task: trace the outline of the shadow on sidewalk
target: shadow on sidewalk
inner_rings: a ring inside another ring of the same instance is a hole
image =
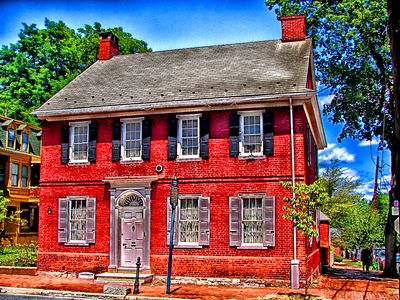
[[[328,269],[327,276],[333,279],[345,279],[349,280],[353,279],[358,280],[383,281],[396,281],[396,279],[383,277],[381,271],[372,270],[367,273],[362,270],[358,268],[350,267],[346,266],[346,264],[335,263],[333,267]]]

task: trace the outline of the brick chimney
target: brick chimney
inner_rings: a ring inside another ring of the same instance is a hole
[[[281,22],[282,30],[282,42],[300,41],[306,39],[306,23],[305,16],[303,15],[297,15],[295,16],[283,16],[280,18]]]
[[[108,60],[112,58],[114,56],[118,55],[119,51],[118,50],[118,38],[110,32],[104,32],[106,33],[101,33],[99,39],[99,48],[98,59],[101,60]]]

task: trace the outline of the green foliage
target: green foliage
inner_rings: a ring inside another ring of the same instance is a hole
[[[390,147],[394,136],[394,105],[392,97],[392,68],[389,41],[387,34],[387,21],[386,2],[379,0],[333,0],[329,1],[281,0],[267,0],[266,5],[271,9],[275,9],[277,16],[299,14],[304,14],[307,19],[307,33],[313,38],[315,45],[315,61],[317,80],[322,84],[330,88],[330,92],[334,96],[332,102],[324,107],[324,113],[330,116],[330,121],[334,124],[341,123],[345,124],[338,139],[347,137],[371,140],[373,136],[382,136],[385,131],[385,138]]]
[[[0,256],[0,266],[32,267],[36,266],[37,262],[37,244],[35,243],[24,245],[19,245],[11,246],[4,248],[4,252]]]
[[[299,181],[293,189],[292,182],[279,182],[282,186],[293,191],[296,197],[289,198],[284,196],[284,201],[288,204],[282,208],[286,211],[282,218],[291,220],[294,226],[298,228],[305,236],[309,237],[316,236],[317,233],[314,214],[319,207],[327,200],[328,196],[319,179],[313,183],[308,185]]]
[[[86,25],[76,31],[70,28],[62,21],[55,22],[45,19],[44,28],[40,29],[34,24],[29,25],[24,23],[17,42],[8,46],[3,46],[0,50],[0,114],[6,114],[10,117],[37,124],[36,117],[29,114],[32,110],[38,107],[45,101],[57,92],[89,66],[96,61],[99,41],[99,32],[112,31],[120,39],[120,53],[125,54],[151,51],[146,42],[132,38],[131,34],[123,31],[122,27],[104,29],[98,21],[92,26]]]
[[[334,253],[334,261],[337,262],[342,262],[344,258],[343,257],[338,255]]]
[[[322,172],[320,180],[322,185],[328,192],[329,198],[321,205],[321,210],[331,218],[330,227],[338,229],[337,234],[332,234],[332,240],[335,245],[344,249],[354,249],[356,245],[362,248],[382,245],[384,241],[384,229],[389,207],[389,200],[388,195],[379,195],[377,199],[376,208],[371,204],[365,201],[357,191],[360,185],[360,183],[349,178],[344,175],[343,171],[339,166],[339,162],[335,161]]]

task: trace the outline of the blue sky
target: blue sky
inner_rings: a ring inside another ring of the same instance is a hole
[[[62,20],[70,27],[76,29],[86,24],[92,24],[97,21],[101,23],[104,28],[120,26],[135,37],[146,41],[153,51],[220,44],[245,42],[261,40],[277,39],[281,38],[281,26],[273,11],[269,11],[264,4],[264,0],[258,0],[180,1],[172,1],[168,0],[160,1],[104,1],[100,0],[94,1],[61,1],[57,0],[47,1],[4,1],[0,2],[0,45],[7,45],[17,41],[19,32],[22,27],[21,23],[35,24],[39,27],[43,27],[45,17],[54,21]],[[332,159],[339,159],[343,169],[348,176],[363,182],[361,190],[369,200],[371,198],[375,166],[373,162],[377,155],[376,145],[347,139],[340,144],[336,141],[342,127],[329,124],[326,117],[323,118],[328,144],[328,148],[320,152],[320,168],[326,167]],[[390,154],[386,151],[383,155],[383,161],[382,178],[387,184],[382,187],[384,192],[389,187],[390,161]],[[329,101],[330,97],[326,92],[318,95],[321,104]]]

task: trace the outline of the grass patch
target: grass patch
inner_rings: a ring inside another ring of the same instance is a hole
[[[0,266],[26,267],[35,267],[37,263],[37,244],[29,244],[27,245],[17,245],[4,247],[3,251],[0,255]]]

